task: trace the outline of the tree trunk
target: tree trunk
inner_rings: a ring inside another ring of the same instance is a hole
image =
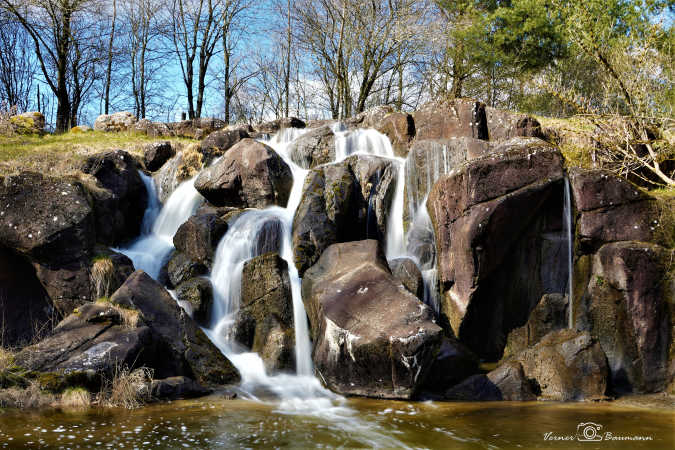
[[[61,20],[62,28],[58,38],[57,59],[57,86],[56,94],[57,100],[56,133],[68,132],[71,119],[71,107],[67,83],[67,78],[68,56],[70,44],[70,39],[71,15],[69,10],[63,10]]]
[[[230,123],[230,106],[232,94],[230,84],[230,54],[227,41],[228,40],[227,31],[226,27],[224,25],[223,30],[224,70],[224,115],[224,119],[226,123]]]
[[[105,84],[105,94],[104,105],[105,114],[108,115],[109,113],[110,94],[111,74],[112,69],[113,49],[114,38],[116,21],[116,0],[113,0],[113,14],[112,18],[111,31],[108,48],[107,63],[106,77]]]
[[[285,81],[284,79],[286,96],[285,97],[285,105],[284,112],[286,117],[290,116],[289,115],[289,109],[290,87],[290,76],[291,54],[292,35],[291,30],[291,5],[290,0],[287,0],[288,23],[287,44],[286,62]]]

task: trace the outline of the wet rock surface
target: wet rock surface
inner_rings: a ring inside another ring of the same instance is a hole
[[[376,240],[368,240],[331,245],[321,256],[318,262],[305,273],[302,290],[313,338],[313,358],[318,376],[330,389],[338,393],[383,398],[410,398],[416,394],[428,373],[441,341],[441,328],[432,322],[433,315],[430,309],[401,286],[392,276]]]
[[[295,357],[294,353],[295,343],[292,296],[287,263],[276,253],[268,253],[253,258],[244,264],[241,289],[241,304],[233,329],[234,338],[246,348],[258,353],[264,361],[267,370],[295,370]]]
[[[549,333],[533,347],[524,351],[513,359],[520,363],[527,378],[533,380],[535,384],[535,391],[540,399],[561,401],[574,401],[600,399],[604,398],[607,388],[608,372],[607,359],[599,343],[593,339],[588,332],[579,332],[569,329]]]
[[[508,332],[525,324],[531,311],[546,292],[565,292],[566,273],[551,274],[550,267],[560,267],[559,256],[563,250],[561,215],[562,207],[562,157],[558,151],[537,139],[520,138],[504,145],[497,154],[470,161],[436,183],[429,196],[427,207],[434,227],[438,257],[438,276],[441,287],[441,323],[479,356],[488,360],[498,360],[502,355]]]
[[[177,286],[175,290],[176,298],[181,301],[185,302],[189,305],[191,316],[196,322],[202,326],[208,326],[211,317],[211,313],[213,305],[213,289],[210,280],[204,277],[195,277],[183,282]]]
[[[414,120],[412,115],[402,112],[393,112],[386,115],[378,122],[374,126],[379,132],[385,135],[389,138],[393,149],[396,156],[402,157],[406,157],[408,153],[410,144],[415,137],[416,133]]]
[[[307,169],[313,168],[320,165],[329,163],[335,160],[335,135],[329,126],[322,126],[309,131],[294,141],[289,148],[289,153],[292,160],[301,167]]]
[[[163,347],[163,351],[173,356],[162,358],[161,366],[154,368],[167,376],[185,375],[193,379],[203,386],[222,385],[236,383],[241,379],[239,373],[229,360],[215,347],[196,323],[177,304],[164,288],[142,271],[135,271],[110,299],[111,303],[127,308],[138,310],[151,331],[153,336]]]
[[[195,182],[195,188],[210,202],[216,206],[228,206],[244,208],[262,208],[272,205],[286,206],[293,180],[290,168],[269,146],[250,139],[244,139],[229,150],[221,160],[201,172]]]
[[[582,295],[575,303],[575,327],[589,332],[599,343],[606,354],[611,374],[611,389],[617,393],[646,393],[662,391],[666,388],[671,378],[669,366],[673,362],[672,323],[672,302],[675,295],[667,273],[672,270],[673,250],[642,242],[618,242],[604,245],[591,259],[590,278]]]
[[[222,218],[222,214],[217,209],[208,207],[202,207],[182,225],[178,229],[173,239],[174,245],[177,251],[181,252],[194,262],[207,267],[211,267],[217,246],[221,238],[228,231],[228,223]]]
[[[266,122],[256,125],[254,128],[257,132],[271,135],[277,132],[282,129],[287,128],[305,128],[306,125],[304,121],[295,117],[288,117],[286,118],[282,118],[271,121]]]
[[[295,214],[293,224],[293,244],[295,261],[301,277],[305,270],[315,263],[321,254],[330,244],[372,238],[385,241],[388,214],[395,189],[396,169],[391,160],[373,156],[356,155],[347,158],[341,162],[327,165],[311,170],[305,180],[302,199]]]
[[[409,258],[399,258],[388,262],[392,273],[403,285],[407,290],[422,300],[424,295],[424,281],[420,270],[415,262]]]

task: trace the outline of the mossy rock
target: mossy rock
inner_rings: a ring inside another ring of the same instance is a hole
[[[43,390],[56,394],[61,393],[68,389],[83,387],[92,392],[99,390],[101,386],[102,380],[100,375],[93,371],[73,371],[71,372],[60,372],[30,373],[38,382]]]
[[[28,112],[10,117],[9,122],[13,127],[15,132],[19,134],[41,134],[44,132],[45,120],[44,116],[38,112]]]
[[[82,126],[76,126],[72,128],[71,128],[70,132],[74,134],[80,134],[90,132],[92,131],[91,127],[84,125],[80,125]]]

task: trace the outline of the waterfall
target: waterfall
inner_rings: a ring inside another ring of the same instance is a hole
[[[174,248],[173,237],[180,226],[196,211],[203,199],[194,187],[194,178],[183,182],[171,195],[164,206],[160,208],[160,204],[154,182],[151,177],[141,173],[141,177],[145,185],[148,196],[148,206],[145,212],[141,229],[141,235],[127,247],[115,249],[131,259],[135,268],[145,271],[150,277],[157,279],[163,266]]]
[[[291,169],[293,176],[293,184],[286,208],[275,206],[260,210],[246,211],[230,224],[230,228],[218,245],[211,274],[211,280],[214,290],[214,308],[211,325],[207,333],[216,344],[238,368],[242,374],[245,385],[255,386],[256,384],[269,385],[271,379],[265,372],[263,363],[258,355],[250,353],[240,353],[234,344],[230,342],[230,328],[233,323],[239,308],[242,270],[245,262],[261,253],[260,249],[278,248],[280,256],[287,263],[292,296],[295,334],[296,371],[299,376],[313,378],[309,329],[301,293],[301,281],[293,260],[292,241],[292,220],[301,199],[304,180],[308,172],[292,162],[288,153],[289,144],[307,131],[302,129],[288,128],[282,130],[267,142],[286,163]],[[281,223],[280,236],[264,232],[265,228],[274,222]],[[277,238],[277,242],[258,243],[260,235]]]
[[[138,172],[144,184],[147,193],[148,203],[143,219],[141,227],[141,235],[147,235],[151,233],[154,223],[161,211],[162,207],[161,203],[157,194],[157,190],[155,185],[154,180],[151,176],[145,174],[143,171],[139,170]]]
[[[573,328],[574,317],[573,312],[573,249],[574,245],[573,236],[573,225],[572,214],[573,214],[571,202],[569,177],[565,176],[564,181],[564,197],[563,220],[563,225],[567,240],[567,257],[568,279],[568,324],[569,328]]]
[[[403,211],[404,207],[406,160],[402,158],[395,158],[398,166],[396,182],[396,188],[389,215],[387,226],[386,249],[385,253],[388,261],[406,255],[406,250],[403,219]]]
[[[346,157],[357,154],[381,156],[394,159],[394,153],[390,142],[388,138],[374,129],[362,129],[342,131],[335,131],[339,127],[335,126],[334,131],[335,137],[335,153],[336,155],[335,162],[343,161]]]

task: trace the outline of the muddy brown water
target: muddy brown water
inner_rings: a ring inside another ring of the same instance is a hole
[[[350,399],[332,408],[318,408],[316,414],[290,414],[278,404],[208,397],[204,399],[158,404],[131,411],[119,409],[72,411],[53,410],[39,411],[0,411],[0,448],[303,448],[413,448],[506,449],[565,448],[594,449],[624,448],[675,449],[675,410],[671,406],[637,406],[624,403],[466,403],[408,402]],[[582,442],[577,432],[578,424],[585,424],[581,428],[598,425],[599,431],[586,430],[588,436],[602,441]]]

